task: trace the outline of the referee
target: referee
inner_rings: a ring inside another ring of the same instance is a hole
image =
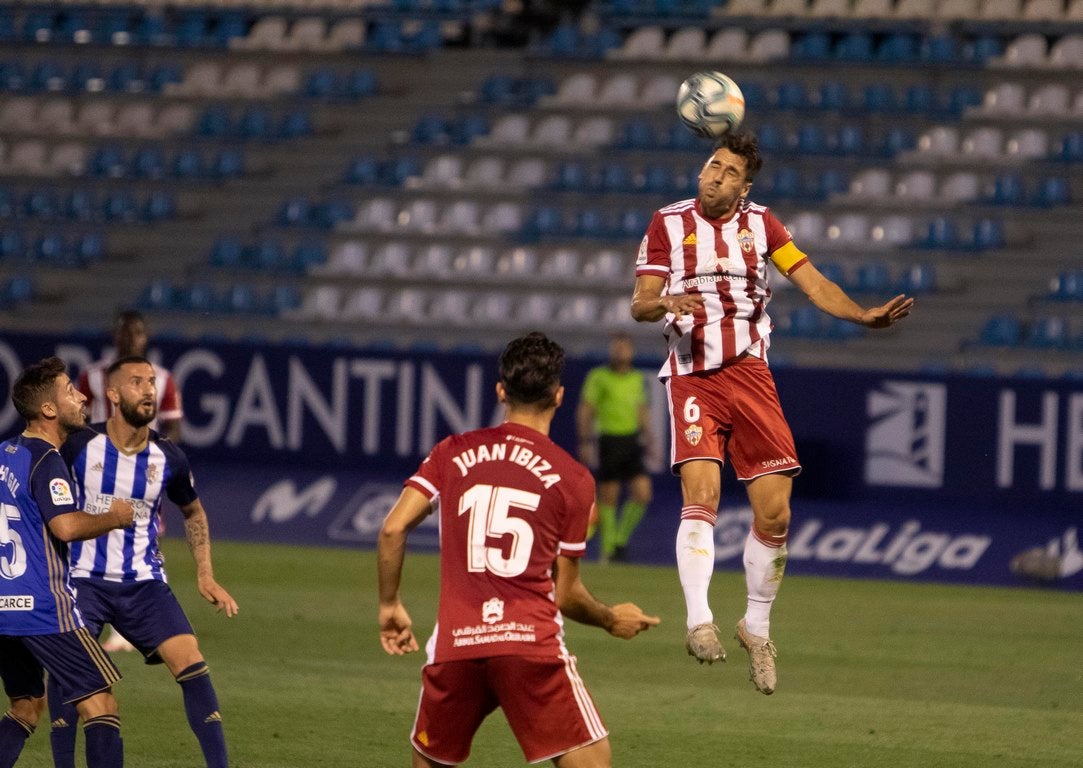
[[[649,417],[644,375],[633,367],[634,346],[630,335],[618,333],[611,338],[608,364],[591,369],[585,379],[577,412],[580,460],[595,471],[597,486],[597,526],[600,537],[600,558],[602,562],[626,560],[626,548],[652,497],[652,483],[644,465],[644,451],[654,445],[649,428]],[[625,500],[618,510],[622,486],[626,486]]]

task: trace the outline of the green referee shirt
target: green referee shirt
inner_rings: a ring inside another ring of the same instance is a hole
[[[600,366],[589,371],[583,386],[582,399],[593,407],[598,434],[619,436],[635,434],[639,428],[639,410],[646,402],[646,390],[643,373],[633,368],[625,373],[617,373],[607,366]]]

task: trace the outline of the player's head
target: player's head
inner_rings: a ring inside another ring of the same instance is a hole
[[[621,370],[629,368],[633,361],[635,352],[632,338],[627,332],[616,332],[610,337],[609,352],[609,363],[612,368]]]
[[[126,310],[117,314],[114,324],[114,343],[118,357],[137,356],[145,355],[148,343],[148,335],[145,320],[140,312],[133,310]]]
[[[157,392],[154,366],[147,360],[140,356],[131,355],[117,359],[107,368],[107,382],[106,395],[114,407],[114,418],[117,414],[131,426],[139,428],[151,423],[157,417]]]
[[[565,357],[563,348],[540,332],[533,332],[509,342],[500,358],[500,378],[498,386],[498,393],[502,392],[502,399],[511,407],[542,411],[559,406],[563,396],[563,388],[560,381],[564,366]]]
[[[742,198],[746,197],[751,187],[753,178],[763,165],[755,137],[748,133],[727,133],[716,144],[713,152],[701,169],[698,179],[698,187],[700,206],[706,215],[713,218],[727,217],[733,214]]]
[[[87,398],[77,390],[69,378],[64,361],[54,356],[42,360],[27,367],[17,378],[13,386],[12,399],[17,412],[31,425],[42,422],[56,422],[63,436],[84,426],[86,422],[85,403]]]

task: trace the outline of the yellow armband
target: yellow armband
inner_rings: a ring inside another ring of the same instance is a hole
[[[796,268],[806,261],[808,257],[794,245],[793,241],[790,241],[785,244],[770,254],[771,260],[783,275],[788,275]]]

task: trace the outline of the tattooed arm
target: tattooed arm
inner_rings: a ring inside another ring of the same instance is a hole
[[[206,513],[200,501],[198,499],[181,507],[181,511],[185,519],[184,523],[186,539],[196,565],[198,587],[200,594],[220,611],[224,610],[228,618],[234,616],[239,610],[236,601],[214,579],[211,557],[209,528]]]

